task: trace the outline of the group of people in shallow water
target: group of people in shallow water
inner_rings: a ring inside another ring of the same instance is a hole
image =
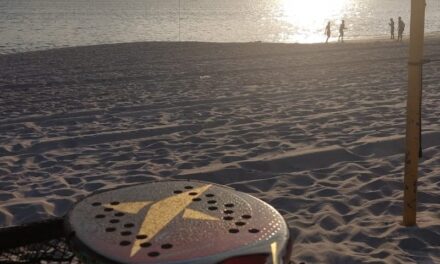
[[[402,42],[403,38],[403,33],[405,28],[405,24],[401,18],[402,17],[398,17],[398,25],[397,23],[398,36],[397,40]],[[345,22],[343,19],[339,27],[339,31],[338,42],[344,42],[344,32],[347,28],[345,26]],[[390,18],[390,23],[389,23],[391,35],[391,39],[395,39],[395,34],[394,36],[395,28],[395,23],[393,19],[394,18]],[[325,29],[325,34],[327,38],[325,43],[328,43],[329,38],[331,37],[331,22],[328,22],[328,23]]]
[[[401,18],[402,17],[398,17],[398,36],[397,40],[400,41],[404,40],[403,39],[403,33],[405,28],[405,24]],[[394,30],[395,32],[395,23],[393,19],[394,18],[390,18],[390,22],[389,24],[391,32],[391,39],[395,39]]]
[[[344,40],[344,30],[348,28],[345,27],[345,22],[343,19],[339,27],[339,33],[338,42],[343,42]],[[326,43],[328,43],[328,41],[331,35],[331,22],[328,22],[328,23],[325,29],[325,35],[327,35]]]

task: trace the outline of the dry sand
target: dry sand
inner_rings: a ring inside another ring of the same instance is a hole
[[[241,44],[171,43],[138,43],[71,48],[0,56],[0,225],[7,226],[63,215],[75,200],[96,190],[156,180],[179,178],[199,179],[224,184],[252,194],[270,203],[285,216],[295,241],[292,260],[301,263],[440,263],[440,92],[440,61],[425,65],[423,118],[424,138],[424,157],[421,162],[419,192],[419,227],[405,228],[399,225],[402,208],[403,144],[405,113],[407,44],[392,42],[360,43],[302,45],[251,43]],[[440,40],[432,37],[426,44],[427,57],[440,59]]]

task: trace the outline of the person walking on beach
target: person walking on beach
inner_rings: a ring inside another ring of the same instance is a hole
[[[343,19],[339,28],[339,32],[338,43],[339,41],[344,42],[344,30],[348,28],[345,27],[345,22]]]
[[[329,21],[325,29],[325,35],[327,35],[327,38],[325,43],[328,43],[328,41],[331,35],[331,25]]]
[[[405,24],[401,18],[400,16],[398,19],[398,41],[403,41],[403,33],[405,28]]]
[[[395,39],[394,30],[395,32],[395,24],[393,18],[390,18],[390,22],[389,24],[391,32],[391,39]]]

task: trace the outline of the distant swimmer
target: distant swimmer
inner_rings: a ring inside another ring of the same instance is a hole
[[[331,35],[331,24],[329,21],[325,29],[325,35],[327,35],[326,43],[328,43],[328,41]]]
[[[393,18],[390,18],[390,23],[389,23],[391,35],[391,39],[395,39],[394,30],[395,32],[395,24]]]
[[[403,33],[405,28],[405,24],[401,18],[400,16],[398,19],[398,41],[403,41]]]
[[[344,30],[348,28],[345,27],[345,22],[343,19],[339,28],[339,32],[338,43],[339,41],[344,42]]]

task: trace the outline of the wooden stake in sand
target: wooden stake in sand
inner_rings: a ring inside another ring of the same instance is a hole
[[[404,201],[403,224],[406,226],[412,226],[416,224],[416,200],[419,156],[419,150],[421,142],[420,136],[421,116],[422,79],[423,56],[424,36],[424,28],[426,0],[411,0],[411,14],[410,37],[409,59],[408,66],[408,87],[407,110],[406,141],[405,171],[404,182]]]

